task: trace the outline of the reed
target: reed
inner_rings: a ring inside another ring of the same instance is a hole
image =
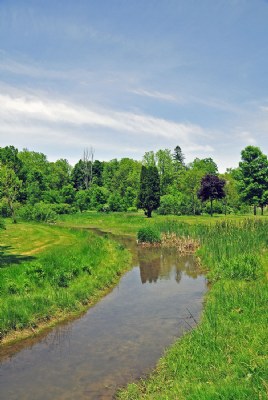
[[[158,227],[161,231],[196,238],[200,243],[200,248],[196,251],[207,271],[207,275],[211,283],[200,324],[175,343],[165,354],[158,364],[156,369],[148,378],[132,384],[117,394],[121,400],[154,399],[229,400],[260,399],[268,399],[267,377],[268,373],[268,307],[267,267],[268,263],[268,225],[267,221],[248,219],[241,221],[224,221],[211,225],[189,225],[172,221],[160,221]]]

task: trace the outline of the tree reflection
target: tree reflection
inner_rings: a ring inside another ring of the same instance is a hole
[[[144,248],[140,247],[137,249],[137,253],[140,270],[140,276],[142,284],[147,283],[153,283],[163,279],[175,279],[176,283],[180,283],[183,273],[195,279],[199,275],[195,259],[193,255],[180,255],[175,249],[161,248]]]

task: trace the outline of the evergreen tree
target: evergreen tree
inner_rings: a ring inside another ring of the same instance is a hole
[[[152,211],[158,208],[160,204],[160,181],[158,171],[155,166],[147,166],[149,167],[142,166],[140,178],[140,189],[138,199],[138,207],[144,209],[146,214],[149,219],[152,215]]]
[[[182,152],[181,147],[177,145],[174,150],[173,157],[174,161],[178,162],[182,166],[184,166],[184,160],[185,158],[183,153]]]

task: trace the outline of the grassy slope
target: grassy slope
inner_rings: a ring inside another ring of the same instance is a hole
[[[129,253],[117,244],[105,238],[98,237],[89,232],[84,232],[39,224],[21,223],[16,225],[7,224],[7,229],[1,233],[0,274],[0,337],[4,338],[7,334],[29,327],[36,328],[41,322],[51,320],[54,316],[63,318],[71,313],[81,312],[87,303],[95,301],[100,295],[101,291],[116,282],[120,273],[128,267],[130,257]]]

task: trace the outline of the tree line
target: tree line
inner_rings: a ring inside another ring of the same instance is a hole
[[[107,161],[94,160],[94,149],[86,149],[80,160],[72,167],[66,159],[49,162],[45,154],[25,149],[21,151],[11,145],[0,148],[0,216],[5,217],[12,217],[15,223],[18,217],[27,220],[47,221],[55,219],[57,214],[65,214],[88,210],[107,211],[136,211],[139,207],[150,217],[154,209],[160,214],[197,215],[204,213],[248,213],[252,207],[256,215],[258,207],[263,212],[268,203],[268,158],[258,147],[248,146],[241,152],[241,160],[237,168],[228,170],[223,174],[219,174],[217,165],[212,158],[196,159],[186,165],[180,145],[173,150],[161,149],[156,152],[150,151],[144,154],[142,162],[130,158],[114,159]]]

